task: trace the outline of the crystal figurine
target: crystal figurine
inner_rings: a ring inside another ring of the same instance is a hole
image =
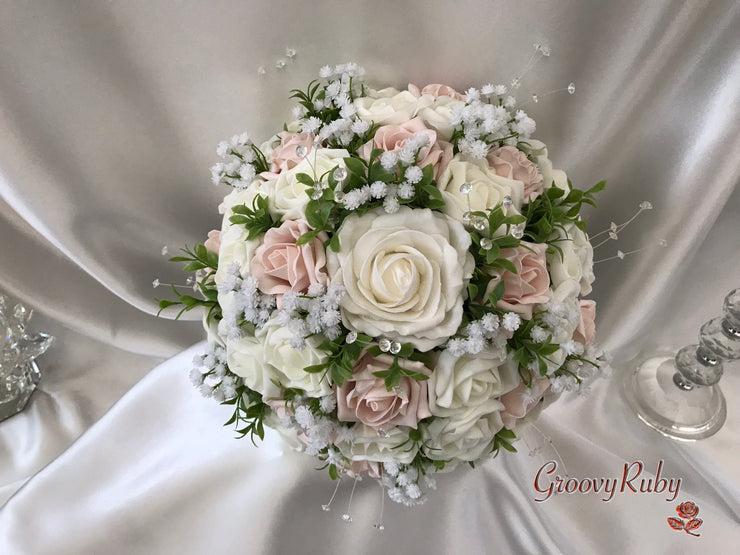
[[[20,303],[13,305],[7,297],[0,295],[0,421],[20,412],[26,405],[42,376],[34,360],[45,352],[53,341],[53,337],[43,333],[31,333],[27,328],[33,312]]]

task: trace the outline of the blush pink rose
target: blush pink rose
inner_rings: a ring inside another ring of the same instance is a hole
[[[518,180],[524,184],[524,198],[528,201],[532,201],[543,193],[543,177],[539,172],[535,164],[528,159],[524,153],[515,147],[511,146],[505,146],[494,150],[490,151],[487,157],[489,167],[493,169],[497,175],[509,179]]]
[[[376,479],[380,479],[382,472],[382,465],[380,462],[372,461],[352,461],[348,469],[351,477],[355,475],[361,476],[366,475],[371,478]]]
[[[388,429],[397,426],[408,426],[416,428],[419,420],[431,416],[427,396],[427,382],[414,380],[408,377],[402,377],[398,387],[388,391],[384,379],[373,376],[374,372],[387,370],[394,359],[389,355],[381,355],[376,358],[366,353],[355,365],[353,377],[345,381],[337,390],[337,398],[338,420],[348,422],[360,422],[377,429]],[[428,375],[432,372],[421,363],[407,360],[399,360],[399,364],[405,368]]]
[[[449,86],[441,84],[429,84],[420,90],[415,84],[408,84],[408,91],[418,98],[423,95],[430,95],[436,98],[443,96],[451,97],[457,100],[464,101],[466,100],[466,95],[458,92],[453,88]]]
[[[496,305],[500,308],[516,312],[526,319],[531,319],[534,305],[548,302],[551,297],[550,278],[546,265],[547,244],[534,244],[522,241],[521,246],[514,249],[502,249],[500,257],[512,262],[517,270],[516,274],[506,270],[501,273],[501,278],[504,283],[504,296]],[[496,280],[489,283],[487,294],[491,292],[497,284]]]
[[[418,132],[427,136],[429,140],[426,146],[419,151],[418,158],[418,166],[423,167],[432,164],[435,179],[445,170],[453,156],[453,149],[451,144],[445,141],[438,141],[436,131],[427,128],[419,117],[399,125],[388,125],[378,128],[373,139],[360,147],[359,154],[363,159],[368,160],[373,149],[381,149],[387,151],[400,151],[406,142],[414,137]]]
[[[575,331],[573,339],[583,344],[587,345],[593,342],[595,335],[595,310],[596,302],[592,300],[579,300],[579,304],[581,315],[580,321]]]
[[[297,146],[305,146],[307,155],[312,151],[315,136],[311,133],[292,133],[285,131],[278,135],[281,139],[281,143],[273,149],[270,159],[270,172],[262,172],[261,176],[267,180],[276,179],[281,172],[289,170],[295,167],[303,158],[298,156],[296,150]]]
[[[205,241],[204,245],[208,251],[218,254],[220,249],[220,230],[211,230],[208,234],[208,239]]]
[[[289,291],[305,293],[311,284],[317,283],[326,284],[328,280],[326,265],[326,258],[323,242],[329,237],[322,231],[312,241],[300,246],[296,245],[296,240],[311,229],[305,220],[288,220],[279,227],[269,229],[265,234],[262,244],[256,249],[250,265],[252,275],[257,279],[261,292],[280,295]]]
[[[503,395],[499,399],[505,408],[499,413],[505,427],[510,430],[514,429],[517,421],[525,416],[531,409],[535,407],[544,394],[550,386],[550,381],[546,378],[537,378],[533,380],[531,387],[531,394],[525,395],[526,386],[523,381],[514,389]]]

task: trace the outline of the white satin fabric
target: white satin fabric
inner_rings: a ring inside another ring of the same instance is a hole
[[[319,507],[330,498],[334,484],[305,456],[286,451],[273,433],[259,450],[221,426],[229,410],[202,398],[186,383],[190,360],[202,345],[180,352],[203,336],[198,324],[157,319],[151,280],[181,282],[180,272],[160,255],[161,245],[193,245],[220,223],[216,207],[224,193],[208,183],[216,142],[243,129],[262,141],[289,117],[288,90],[305,85],[323,64],[357,60],[376,84],[445,82],[457,87],[510,80],[525,68],[534,41],[547,41],[554,53],[524,77],[519,99],[576,84],[576,94],[559,93],[527,105],[554,161],[582,189],[605,177],[610,182],[588,224],[592,234],[629,217],[643,199],[655,205],[613,243],[597,250],[596,260],[648,245],[642,253],[597,265],[596,289],[599,340],[614,352],[617,371],[627,371],[632,356],[659,346],[677,348],[694,340],[700,324],[718,314],[725,292],[740,285],[740,129],[740,5],[732,1],[514,2],[408,1],[404,3],[240,1],[212,2],[19,2],[0,6],[0,289],[37,308],[36,325],[60,339],[40,361],[45,376],[26,411],[0,424],[0,553],[491,553],[594,553],[733,552],[740,533],[740,376],[732,366],[721,382],[728,401],[728,423],[714,438],[693,444],[673,443],[641,425],[625,408],[615,379],[595,382],[589,397],[565,398],[545,411],[537,425],[552,441],[572,477],[618,477],[624,463],[640,459],[651,473],[663,458],[665,475],[682,478],[681,494],[673,503],[658,495],[621,494],[607,504],[594,495],[564,495],[536,504],[532,484],[537,468],[555,453],[538,433],[527,439],[546,448],[530,458],[525,444],[480,468],[441,476],[426,506],[409,510],[386,501],[384,533],[371,528],[380,505],[379,487],[367,479],[356,486],[350,526],[337,519],[347,506],[350,486],[343,484],[328,514]],[[665,519],[686,499],[698,504],[703,522],[698,539],[670,528]],[[290,45],[298,54],[282,71],[274,68]]]

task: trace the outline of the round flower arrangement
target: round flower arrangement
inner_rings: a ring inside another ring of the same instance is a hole
[[[369,475],[379,481],[393,500],[411,505],[425,500],[424,490],[434,486],[433,473],[495,457],[501,449],[514,451],[515,432],[549,398],[576,387],[598,370],[600,353],[593,344],[595,303],[585,299],[594,280],[592,250],[579,211],[605,183],[584,191],[573,188],[563,172],[552,168],[545,145],[531,137],[536,125],[502,85],[471,88],[464,95],[444,85],[374,90],[363,85],[364,71],[354,64],[324,68],[306,90],[293,90],[295,120],[264,144],[256,145],[245,133],[219,145],[218,154],[225,160],[212,167],[213,182],[233,188],[220,207],[224,224],[204,242],[172,260],[186,262],[201,296],[180,295],[177,301],[160,301],[161,309],[180,304],[183,311],[203,306],[210,348],[196,359],[191,378],[204,394],[234,407],[233,423],[241,435],[263,438],[265,425],[278,429],[296,447],[319,459],[332,477]]]

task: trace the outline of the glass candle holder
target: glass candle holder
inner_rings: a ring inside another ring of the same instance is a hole
[[[722,427],[726,418],[726,402],[718,384],[724,371],[724,363],[740,359],[740,287],[730,292],[724,300],[724,314],[707,322],[700,328],[699,343],[684,347],[675,354],[657,354],[646,359],[631,373],[627,374],[624,384],[625,398],[632,409],[643,422],[666,436],[682,440],[695,440],[710,437]]]
[[[5,419],[19,412],[24,408],[40,380],[41,375],[34,359],[44,353],[53,341],[53,337],[43,333],[28,333],[27,328],[33,312],[20,303],[13,305],[7,297],[0,295],[0,421]]]

